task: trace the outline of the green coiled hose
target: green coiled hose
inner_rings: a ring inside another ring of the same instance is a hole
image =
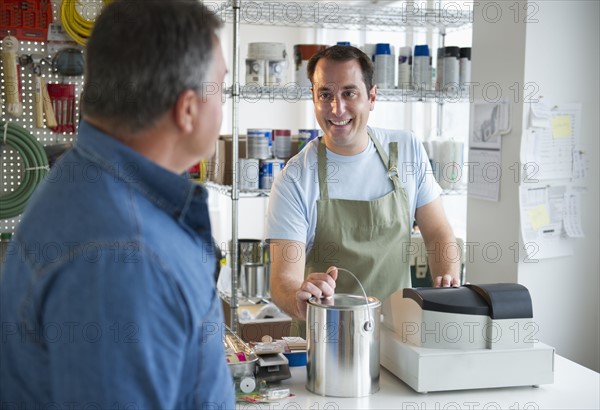
[[[24,173],[22,181],[15,190],[6,194],[0,193],[0,219],[5,219],[12,218],[21,214],[38,184],[44,179],[48,172],[48,160],[42,145],[31,134],[21,127],[15,124],[0,122],[0,145],[7,145],[17,151],[22,159],[24,168]]]

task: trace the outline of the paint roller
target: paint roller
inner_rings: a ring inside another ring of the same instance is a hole
[[[7,108],[7,112],[14,117],[20,117],[23,112],[23,106],[19,88],[19,77],[17,63],[17,53],[19,49],[19,41],[14,37],[9,35],[3,39],[3,48],[2,53],[3,67],[3,71],[5,87],[5,104]]]

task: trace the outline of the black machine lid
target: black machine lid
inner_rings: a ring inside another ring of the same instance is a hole
[[[506,283],[498,283],[500,284],[471,285],[455,288],[407,288],[403,290],[403,297],[415,300],[423,310],[472,315],[486,315],[493,319],[533,318],[531,299],[528,290],[522,285]]]

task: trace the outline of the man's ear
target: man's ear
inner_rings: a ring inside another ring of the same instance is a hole
[[[183,133],[192,133],[194,125],[196,119],[199,114],[198,99],[198,95],[193,90],[186,90],[180,94],[176,102],[173,112],[174,121],[178,129]]]
[[[369,93],[370,111],[373,111],[374,109],[377,93],[377,85],[373,85]]]

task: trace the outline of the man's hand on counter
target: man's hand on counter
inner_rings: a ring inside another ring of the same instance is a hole
[[[450,274],[443,274],[445,275],[436,276],[434,279],[433,286],[436,287],[460,287],[461,283],[460,282],[460,278],[457,277]]]
[[[334,296],[338,271],[336,267],[330,267],[327,272],[313,272],[307,276],[296,293],[296,301],[298,314],[304,321],[306,318],[306,314],[307,302],[311,297],[322,298]]]

